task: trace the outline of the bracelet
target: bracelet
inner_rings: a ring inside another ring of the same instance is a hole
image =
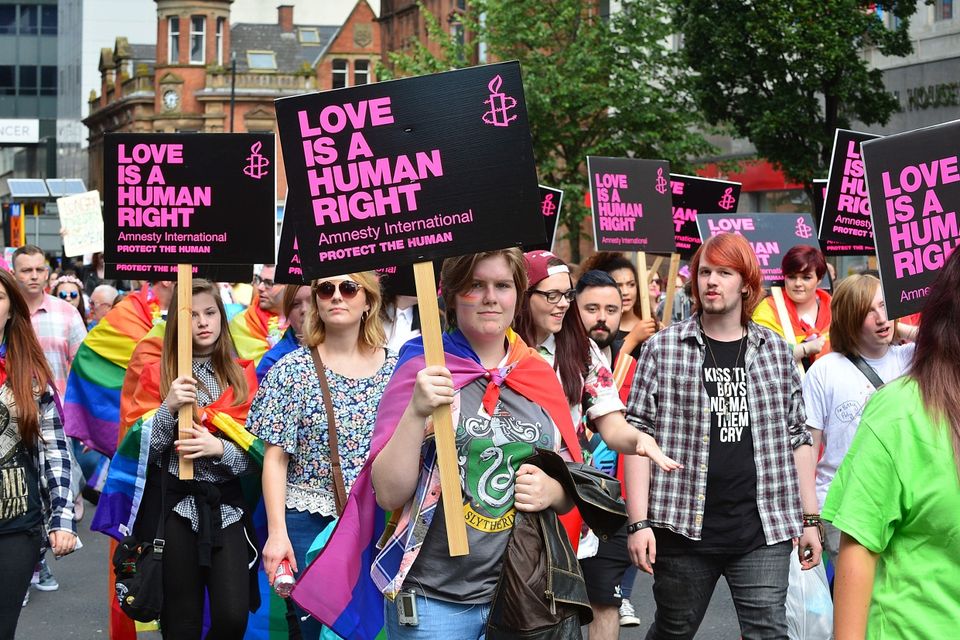
[[[803,514],[802,519],[802,524],[803,528],[815,527],[818,531],[819,538],[822,546],[825,539],[825,530],[821,519],[820,514]]]
[[[628,535],[639,531],[646,528],[650,528],[651,524],[650,520],[640,520],[627,526],[627,531]]]

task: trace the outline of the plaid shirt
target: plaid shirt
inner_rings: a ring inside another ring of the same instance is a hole
[[[700,540],[706,494],[711,430],[710,401],[703,384],[702,368],[706,349],[698,317],[669,327],[650,338],[640,356],[628,402],[627,420],[655,438],[665,454],[684,464],[684,468],[667,474],[654,467],[651,475],[648,514],[654,526],[666,528],[693,540]],[[746,371],[748,404],[757,477],[757,504],[768,546],[802,535],[802,512],[797,471],[792,452],[795,448],[812,444],[812,437],[806,427],[800,380],[789,345],[773,332],[750,321],[747,327]]]
[[[64,397],[70,365],[87,333],[82,319],[76,308],[62,300],[45,294],[43,302],[38,309],[31,314],[31,321],[46,359],[53,374],[55,386],[61,397]]]

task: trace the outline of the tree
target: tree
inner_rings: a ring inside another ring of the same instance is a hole
[[[696,127],[699,120],[678,55],[663,43],[670,41],[669,7],[660,0],[629,0],[622,3],[622,11],[608,17],[598,15],[589,0],[472,0],[462,22],[472,41],[462,46],[443,31],[435,17],[427,15],[428,38],[439,45],[442,53],[436,57],[418,42],[407,52],[390,55],[397,75],[415,75],[468,66],[475,43],[484,42],[491,59],[520,60],[536,161],[541,183],[565,189],[563,224],[567,225],[572,260],[578,263],[582,221],[589,213],[582,200],[586,185],[586,155],[628,156],[670,160],[673,170],[689,170],[689,160],[713,150]]]
[[[906,30],[917,2],[849,0],[794,0],[790,2],[770,2],[763,0],[676,0],[675,25],[684,38],[683,57],[695,73],[693,92],[707,122],[717,125],[728,125],[740,136],[748,138],[762,156],[779,166],[790,179],[805,184],[808,194],[812,194],[812,180],[826,175],[836,128],[850,128],[852,122],[884,125],[898,108],[898,100],[885,89],[879,69],[869,69],[862,53],[873,46],[886,56],[905,56],[913,50]],[[895,28],[885,26],[883,14],[887,14]]]

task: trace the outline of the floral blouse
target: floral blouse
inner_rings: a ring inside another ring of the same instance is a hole
[[[305,347],[300,347],[280,359],[265,376],[251,406],[247,422],[247,429],[267,443],[281,447],[290,457],[287,473],[286,507],[328,516],[336,516],[332,477],[329,461],[328,426],[322,393],[311,355]],[[383,365],[371,376],[364,378],[349,378],[330,370],[326,371],[337,423],[338,448],[346,491],[349,492],[368,455],[379,401],[397,363],[397,356],[389,351]]]

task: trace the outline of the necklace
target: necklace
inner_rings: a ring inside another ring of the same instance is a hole
[[[714,353],[710,344],[710,338],[705,333],[701,323],[701,332],[703,336],[715,368],[718,367],[718,363]],[[745,327],[742,327],[742,335],[739,341],[737,356],[734,363],[734,367],[738,367],[741,352],[743,345],[746,332]]]

